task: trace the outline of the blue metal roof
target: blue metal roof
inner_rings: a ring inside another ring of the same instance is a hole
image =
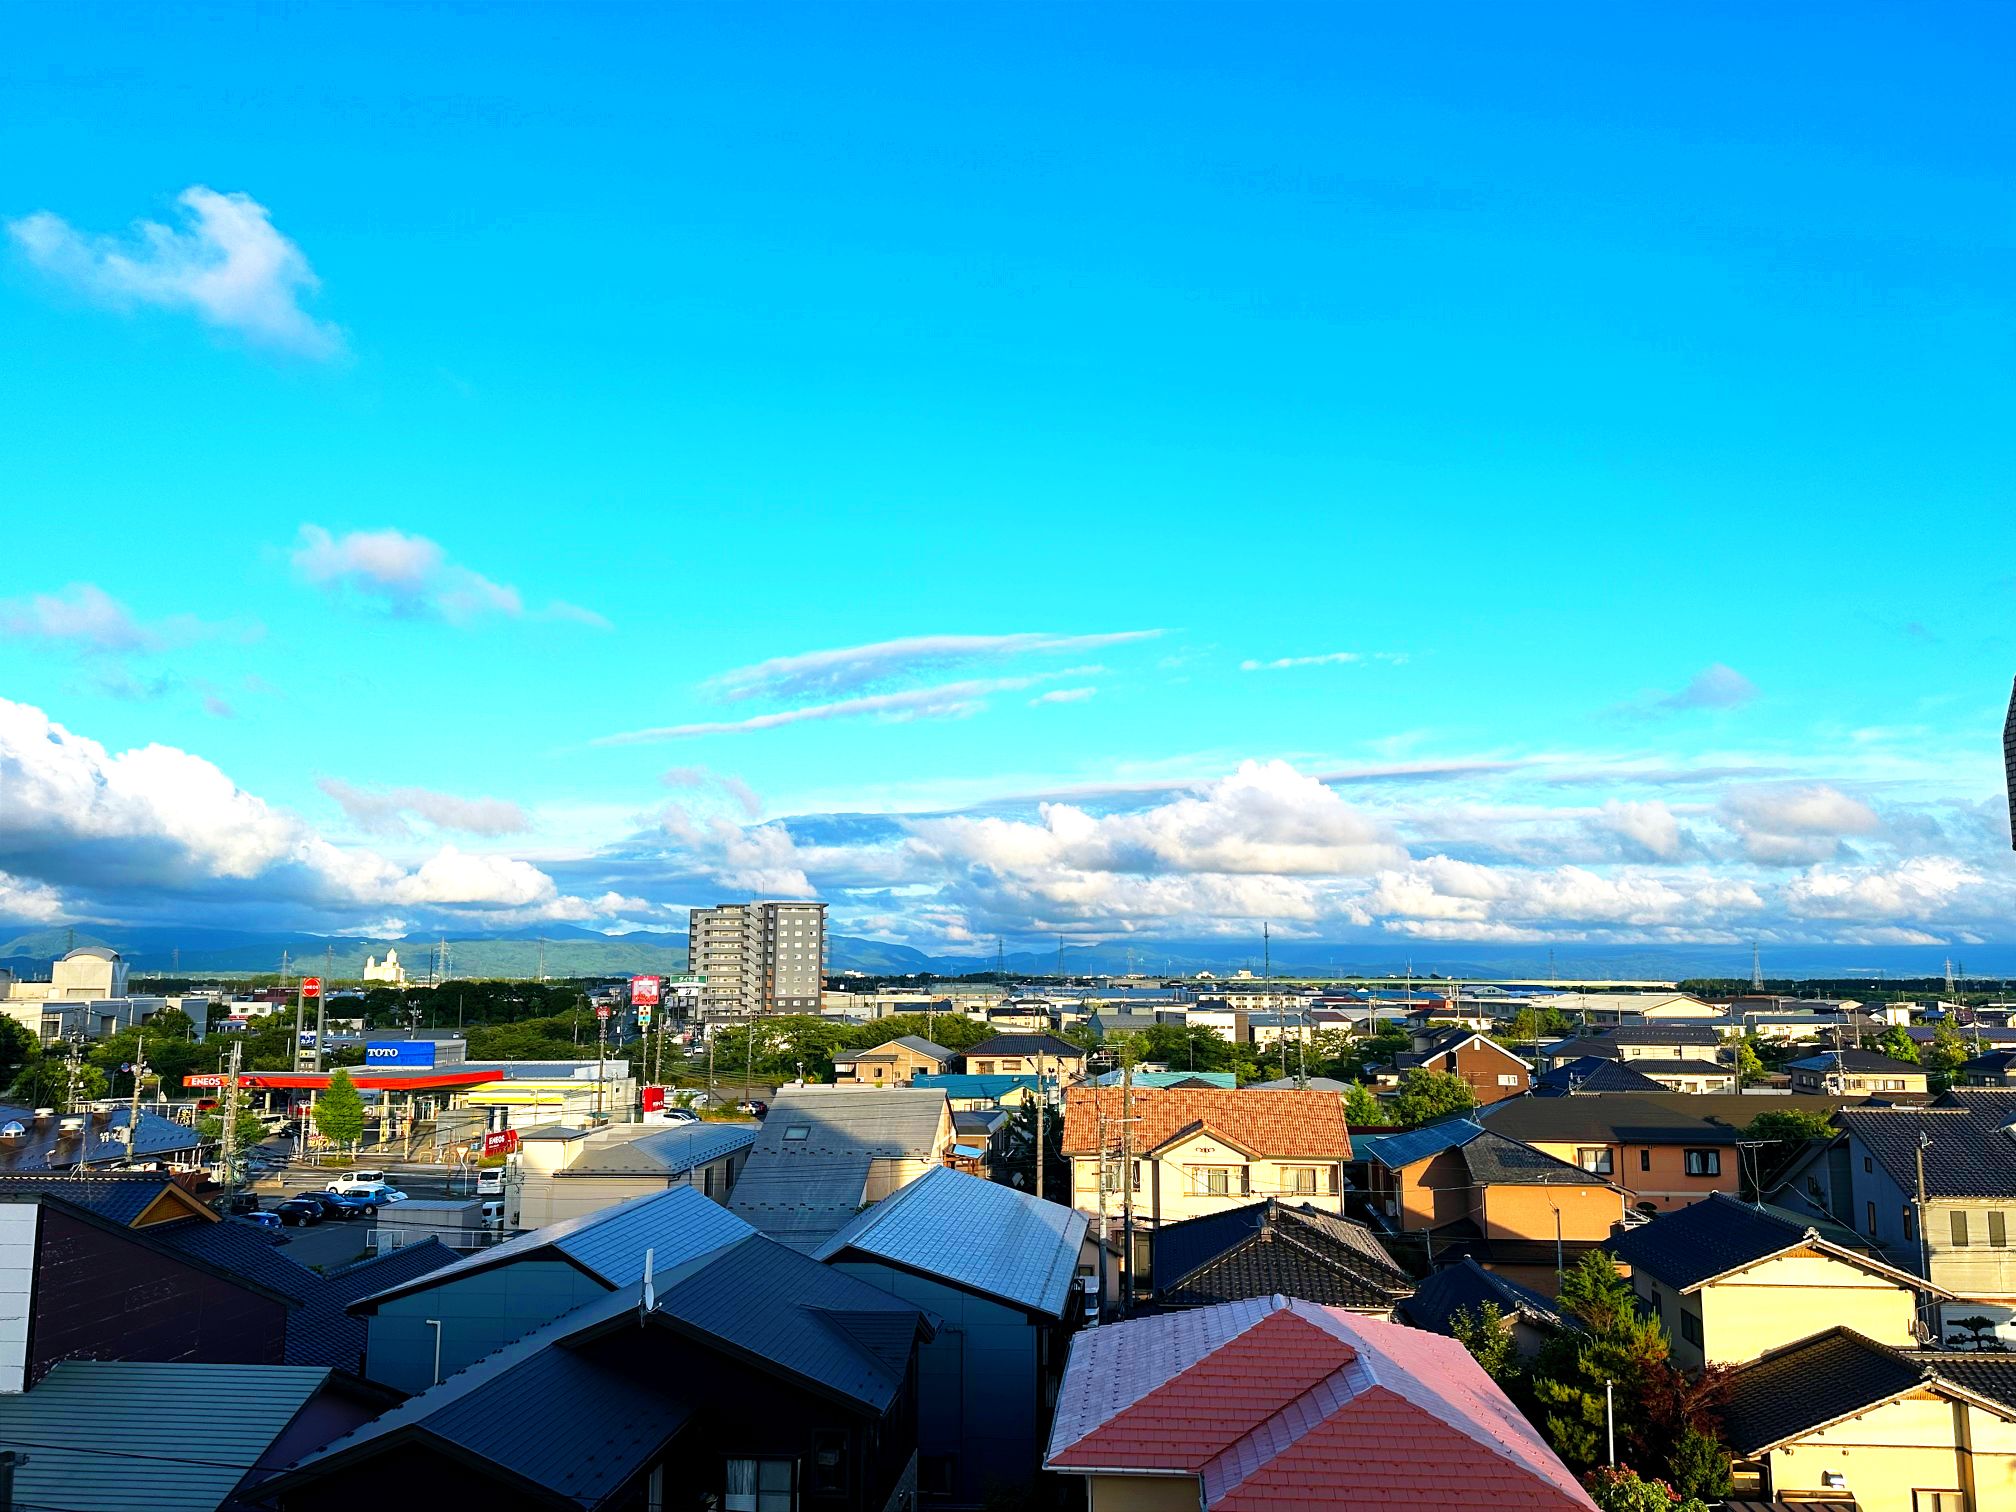
[[[1238,1085],[1236,1072],[1170,1071],[1135,1071],[1130,1078],[1135,1087],[1166,1088],[1188,1082],[1201,1082],[1218,1089],[1235,1090]],[[1090,1085],[1103,1086],[1120,1085],[1123,1079],[1122,1073],[1116,1070],[1103,1073],[1091,1081]]]
[[[65,1361],[28,1392],[0,1395],[0,1445],[31,1448],[14,1472],[14,1503],[23,1508],[90,1509],[101,1512],[214,1512],[331,1375],[328,1369],[177,1362]],[[228,1409],[209,1414],[199,1432],[192,1432],[184,1406],[197,1402],[228,1404]]]
[[[559,1252],[613,1289],[641,1280],[645,1251],[654,1251],[654,1270],[660,1272],[741,1240],[755,1232],[749,1225],[692,1187],[680,1186],[546,1226],[355,1302],[355,1308],[367,1312],[386,1300],[464,1276],[533,1256]]]
[[[813,1253],[823,1261],[849,1251],[871,1256],[1034,1311],[1062,1317],[1088,1222],[1083,1213],[994,1182],[937,1166],[913,1182],[862,1212]]]
[[[1393,1134],[1357,1137],[1354,1141],[1354,1152],[1394,1170],[1446,1150],[1466,1144],[1484,1132],[1481,1125],[1460,1118],[1426,1127]]]
[[[997,1098],[1017,1090],[1031,1090],[1037,1085],[1037,1078],[1033,1075],[1004,1074],[943,1073],[917,1075],[911,1082],[911,1087],[941,1090],[952,1099]],[[1053,1076],[1043,1079],[1054,1087],[1057,1078]]]

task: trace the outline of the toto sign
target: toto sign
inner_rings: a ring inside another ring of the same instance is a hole
[[[436,1063],[436,1044],[430,1040],[374,1042],[366,1045],[366,1066],[387,1066],[433,1068]]]

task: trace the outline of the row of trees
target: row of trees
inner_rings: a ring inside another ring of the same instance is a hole
[[[1557,1300],[1574,1325],[1553,1335],[1530,1361],[1518,1354],[1509,1320],[1493,1302],[1458,1314],[1452,1326],[1458,1338],[1574,1471],[1590,1476],[1591,1491],[1610,1512],[1657,1508],[1674,1512],[1706,1512],[1706,1502],[1730,1494],[1731,1456],[1721,1437],[1721,1414],[1729,1399],[1731,1374],[1725,1366],[1686,1371],[1671,1362],[1669,1339],[1657,1317],[1646,1314],[1607,1252],[1589,1251],[1564,1275]],[[1605,1474],[1613,1431],[1621,1473]]]

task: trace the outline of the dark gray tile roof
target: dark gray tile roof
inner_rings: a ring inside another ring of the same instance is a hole
[[[17,1172],[0,1174],[0,1201],[38,1194],[55,1197],[121,1225],[128,1225],[159,1197],[164,1188],[175,1184],[170,1176],[162,1173],[105,1171],[79,1176]]]
[[[1897,1396],[1923,1381],[1927,1369],[1902,1351],[1890,1349],[1846,1328],[1837,1328],[1767,1355],[1736,1370],[1732,1395],[1724,1416],[1724,1438],[1739,1456],[1754,1454]]]
[[[1461,1145],[1460,1153],[1472,1180],[1476,1185],[1607,1185],[1602,1178],[1526,1144],[1486,1128],[1482,1135]]]
[[[1912,1359],[1933,1370],[1943,1379],[1949,1380],[1978,1395],[1998,1402],[2016,1412],[2016,1354],[2004,1354],[1951,1351],[1925,1351],[1912,1354]]]
[[[837,1054],[834,1059],[842,1063],[874,1058],[891,1045],[900,1046],[918,1055],[928,1057],[943,1063],[954,1058],[956,1053],[921,1036],[905,1035],[857,1052]]]
[[[1595,1096],[1510,1098],[1479,1109],[1479,1115],[1493,1130],[1527,1142],[1638,1143],[1712,1146],[1734,1144],[1735,1130],[1676,1110],[1670,1105],[1647,1095],[1626,1093]]]
[[[153,1225],[142,1231],[144,1236],[226,1272],[246,1278],[297,1303],[303,1301],[318,1283],[317,1274],[284,1254],[285,1239],[249,1224],[226,1221],[214,1222],[194,1217],[169,1223]]]
[[[822,1261],[856,1251],[1049,1316],[1063,1316],[1087,1226],[1087,1216],[1060,1204],[944,1167],[934,1167],[915,1181],[857,1215],[812,1253]]]
[[[1902,1076],[1922,1076],[1926,1072],[1921,1064],[1899,1060],[1879,1053],[1857,1048],[1832,1050],[1786,1063],[1786,1068],[1822,1072],[1844,1071],[1856,1073]]]
[[[1321,1304],[1384,1311],[1413,1286],[1367,1227],[1307,1205],[1288,1206],[1272,1198],[1158,1228],[1152,1254],[1156,1299],[1168,1306],[1203,1306],[1225,1301],[1282,1294]]]
[[[29,1392],[0,1395],[0,1442],[11,1448],[32,1446],[13,1476],[15,1506],[25,1509],[86,1509],[107,1512],[214,1512],[329,1377],[327,1369],[178,1362],[68,1361],[58,1364]],[[227,1404],[229,1409],[208,1413],[200,1433],[192,1433],[185,1413],[176,1408],[197,1402]]]
[[[1846,1108],[1836,1115],[1836,1124],[1861,1145],[1905,1192],[1916,1191],[1916,1167],[1921,1137],[1928,1142],[1924,1146],[1925,1191],[1928,1197],[2016,1197],[2016,1141],[2005,1131],[2016,1116],[2016,1093],[1957,1089],[1942,1096],[1938,1105],[1921,1108]]]
[[[1451,1119],[1443,1122],[1393,1134],[1360,1136],[1353,1141],[1354,1154],[1390,1169],[1397,1170],[1441,1152],[1464,1144],[1483,1135],[1483,1125],[1465,1119]]]
[[[1862,1245],[1854,1234],[1830,1222],[1768,1205],[1754,1205],[1722,1193],[1711,1194],[1708,1198],[1656,1217],[1622,1235],[1611,1246],[1617,1257],[1682,1291],[1787,1249],[1813,1237],[1841,1248],[1859,1251]]]
[[[1082,1047],[1054,1035],[1037,1033],[1005,1033],[993,1036],[959,1053],[968,1060],[993,1056],[1043,1056],[1076,1059],[1084,1059],[1088,1053]]]
[[[1440,1267],[1418,1285],[1413,1294],[1398,1305],[1400,1318],[1418,1328],[1453,1336],[1452,1320],[1459,1311],[1480,1309],[1485,1302],[1495,1303],[1506,1315],[1516,1314],[1539,1327],[1551,1330],[1566,1326],[1566,1320],[1552,1299],[1486,1269],[1468,1254],[1458,1262]]]
[[[1584,1056],[1561,1063],[1534,1079],[1535,1095],[1562,1095],[1570,1093],[1658,1092],[1666,1090],[1662,1084],[1621,1062],[1592,1056]]]

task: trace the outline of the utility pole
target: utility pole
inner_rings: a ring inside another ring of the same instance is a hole
[[[145,1044],[144,1035],[137,1040],[135,1058],[132,1069],[133,1081],[129,1105],[129,1118],[127,1138],[128,1151],[126,1163],[129,1167],[133,1164],[138,1128],[141,1083],[146,1073],[144,1048]]]
[[[1925,1193],[1924,1152],[1932,1142],[1927,1134],[1921,1129],[1917,1140],[1916,1157],[1916,1196],[1915,1212],[1921,1273],[1930,1284],[1929,1245],[1925,1220]],[[1921,1332],[1929,1329],[1929,1320],[1924,1316],[1935,1308],[1927,1292],[1919,1292]]]
[[[609,1008],[597,1008],[598,1038],[598,1057],[596,1111],[599,1119],[605,1113],[607,1033]]]
[[[316,1035],[313,1062],[314,1070],[319,1073],[323,1068],[326,1033],[326,1008],[330,984],[333,979],[333,947],[326,947],[325,960],[325,973],[320,983],[316,998],[317,1004]]]
[[[226,1188],[236,1185],[236,1127],[239,1108],[239,1077],[243,1043],[235,1040],[231,1046],[227,1086],[224,1091],[222,1127],[223,1159]]]
[[[1036,1197],[1041,1200],[1044,1196],[1044,1169],[1046,1162],[1045,1131],[1045,1105],[1047,1096],[1045,1086],[1044,1063],[1047,1058],[1039,1048],[1038,1061],[1035,1121],[1036,1141],[1034,1157],[1034,1189]]]
[[[1123,1249],[1121,1260],[1122,1286],[1122,1315],[1130,1318],[1133,1312],[1134,1226],[1131,1132],[1134,1121],[1131,1108],[1131,1090],[1132,1054],[1123,1048],[1122,1053],[1122,1158],[1121,1170],[1123,1215],[1122,1221]]]
[[[295,1022],[295,1034],[291,1062],[293,1068],[297,1073],[302,1069],[303,1057],[301,1042],[305,1026],[305,998],[297,987],[297,996]]]

